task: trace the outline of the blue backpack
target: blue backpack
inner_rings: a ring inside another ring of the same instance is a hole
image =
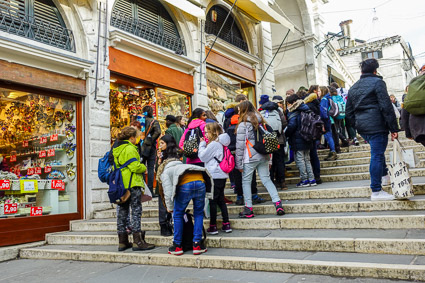
[[[112,171],[113,165],[109,162],[109,158],[110,152],[108,151],[100,160],[99,158],[98,167],[98,177],[102,183],[109,183],[109,178]]]
[[[122,172],[121,170],[123,169],[133,162],[138,161],[136,158],[131,158],[121,166],[117,169],[114,163],[114,171],[111,172],[109,176],[109,187],[108,194],[110,201],[110,203],[120,203],[121,201],[121,197],[125,194],[126,190],[125,186],[124,185],[122,176]],[[130,179],[129,186],[131,185],[132,177],[133,177],[133,173],[132,172]]]

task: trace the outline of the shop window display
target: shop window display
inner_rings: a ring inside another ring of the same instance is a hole
[[[77,148],[76,107],[76,101],[8,89],[0,88],[0,217],[37,216],[41,215],[71,213],[77,212],[77,159],[76,152]]]
[[[165,125],[165,117],[168,115],[188,117],[190,116],[190,100],[189,96],[169,90],[158,88],[157,87],[158,119],[161,125],[163,132],[166,130]]]

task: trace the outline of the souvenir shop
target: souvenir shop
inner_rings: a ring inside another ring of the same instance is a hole
[[[0,68],[5,67],[10,71],[16,71],[23,75],[19,78],[9,76],[6,72],[0,72],[0,227],[0,246],[32,241],[43,240],[45,233],[68,230],[70,220],[81,219],[83,214],[82,197],[82,180],[81,176],[82,164],[81,146],[82,142],[81,135],[82,122],[81,115],[81,96],[85,94],[85,81],[21,65],[0,61]],[[59,89],[52,89],[55,85]]]

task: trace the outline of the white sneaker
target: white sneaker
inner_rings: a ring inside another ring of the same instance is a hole
[[[382,187],[383,186],[387,186],[391,184],[390,176],[388,175],[384,176],[381,178]]]
[[[394,196],[382,190],[378,192],[372,192],[371,199],[371,201],[382,201],[393,200],[395,199]]]

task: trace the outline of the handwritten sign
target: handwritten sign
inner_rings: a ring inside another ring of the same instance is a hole
[[[22,147],[28,147],[29,145],[28,141],[23,141],[22,143]]]
[[[37,193],[38,191],[38,181],[36,180],[20,180],[20,188],[21,193]]]
[[[31,167],[32,168],[28,168],[27,171],[27,175],[34,175],[35,173],[35,169]]]
[[[45,166],[44,169],[45,174],[46,173],[50,173],[52,171],[52,167],[50,166]]]
[[[51,189],[59,190],[60,191],[64,191],[65,189],[65,185],[64,181],[60,180],[52,180],[51,183]]]
[[[18,205],[17,203],[13,203],[11,204],[5,204],[4,207],[4,214],[13,214],[17,213],[18,209]]]
[[[10,180],[0,180],[0,190],[10,190],[11,187]]]
[[[30,214],[30,216],[42,216],[43,207],[31,207]]]
[[[17,158],[16,155],[11,155],[10,158],[10,162],[16,162]]]
[[[39,174],[38,175],[42,174],[42,170],[41,167],[36,167],[35,170],[35,174]]]
[[[49,157],[51,157],[55,156],[55,149],[49,149],[47,153],[48,158]]]
[[[47,155],[46,151],[44,150],[43,150],[39,152],[39,158],[45,158]]]
[[[58,139],[58,134],[55,134],[50,136],[50,140],[51,142],[59,140]]]
[[[46,144],[47,142],[47,137],[41,137],[40,140],[40,144]]]

